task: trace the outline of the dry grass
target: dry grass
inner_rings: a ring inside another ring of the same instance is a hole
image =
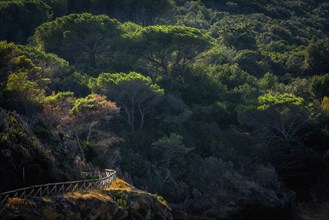
[[[148,194],[146,195],[154,196],[160,203],[166,207],[171,210],[167,202],[163,197],[156,194],[152,194],[148,192],[137,189],[133,186],[129,184],[121,179],[118,178],[114,181],[113,181],[111,185],[106,189],[109,190],[122,190],[130,192],[135,192],[143,194]]]
[[[21,206],[30,204],[27,200],[19,198],[15,198],[17,197],[13,198],[8,198],[7,203],[7,205],[16,206]]]
[[[168,203],[162,196],[156,195],[156,198],[159,202],[170,210],[171,210],[171,209]]]
[[[112,182],[110,186],[105,189],[106,190],[124,191],[137,193],[141,195],[140,200],[144,198],[142,195],[148,195],[156,199],[163,205],[169,209],[171,209],[170,208],[167,202],[163,197],[156,194],[152,194],[148,192],[141,190],[137,189],[133,186],[126,182],[121,179],[117,178],[116,180]],[[111,196],[104,194],[99,190],[91,190],[87,191],[83,191],[71,192],[65,194],[66,199],[74,199],[72,200],[81,199],[86,199],[84,200],[91,199],[97,199],[103,201],[109,201],[114,199]]]
[[[71,199],[95,199],[93,198],[103,201],[108,201],[113,199],[109,196],[105,194],[102,194],[100,191],[96,190],[89,190],[91,191],[74,192],[70,192],[66,194],[65,195],[66,198]]]
[[[116,180],[112,182],[110,186],[107,188],[105,189],[110,190],[117,190],[134,191],[140,191],[134,187],[121,179],[117,178]]]
[[[47,196],[46,197],[42,197],[42,200],[45,202],[49,202],[47,203],[52,202],[51,198]]]

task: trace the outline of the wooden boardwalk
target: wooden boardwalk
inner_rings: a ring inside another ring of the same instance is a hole
[[[82,190],[97,189],[101,189],[106,187],[110,185],[116,178],[116,170],[107,169],[103,172],[92,173],[90,172],[84,172],[81,174],[86,175],[97,176],[99,179],[90,179],[74,181],[63,182],[43,184],[41,185],[36,185],[28,187],[0,193],[0,207],[10,198],[20,198],[24,199],[25,198],[36,197],[49,196],[54,195],[63,194],[67,192],[72,192]]]

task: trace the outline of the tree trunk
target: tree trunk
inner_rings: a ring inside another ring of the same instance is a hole
[[[81,141],[77,134],[76,135],[76,139],[79,149],[81,152],[82,160],[85,161],[86,161],[84,153],[80,143]]]
[[[139,102],[138,108],[141,116],[140,129],[142,129],[144,124],[144,118],[145,114],[141,108],[140,104]]]

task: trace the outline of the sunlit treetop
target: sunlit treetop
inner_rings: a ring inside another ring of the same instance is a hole
[[[272,106],[277,105],[287,104],[288,105],[295,105],[299,106],[304,104],[304,99],[300,97],[298,97],[292,94],[287,93],[279,94],[270,94],[270,93],[258,97],[258,102],[259,104],[258,109],[260,110],[264,110]]]

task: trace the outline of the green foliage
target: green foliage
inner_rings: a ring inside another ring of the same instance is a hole
[[[266,50],[275,54],[276,53],[283,53],[289,50],[290,49],[289,46],[288,42],[284,40],[280,40],[276,41],[273,41],[266,45]]]
[[[258,53],[254,51],[248,50],[241,50],[237,55],[234,60],[238,63],[239,67],[247,72],[259,77],[264,75],[264,73],[269,72],[271,72],[271,69],[269,65],[269,61],[265,57]]]
[[[300,97],[296,97],[296,96],[292,94],[285,93],[283,94],[275,94],[277,95],[270,94],[266,94],[259,97],[258,96],[258,101],[259,105],[257,108],[260,110],[264,110],[270,108],[271,106],[278,105],[295,105],[300,106],[304,104],[304,99]]]
[[[299,74],[302,72],[305,72],[305,66],[304,62],[305,58],[305,50],[304,46],[301,46],[296,48],[288,54],[288,57],[286,63],[286,68],[290,71]]]
[[[233,97],[238,97],[238,99],[234,98],[228,100],[231,102],[239,102],[240,100],[245,101],[250,98],[252,98],[258,95],[258,83],[257,78],[242,70],[235,64],[233,65],[226,64],[219,66],[211,66],[206,68],[208,68],[207,72],[208,76],[212,82],[222,88],[219,97],[224,97],[227,95]]]
[[[145,116],[151,113],[154,109],[156,105],[160,102],[161,98],[164,93],[164,90],[154,83],[150,77],[143,76],[141,73],[131,72],[127,74],[123,73],[114,73],[116,74],[104,73],[100,74],[98,78],[95,78],[90,81],[89,86],[93,92],[96,92],[107,95],[110,99],[116,102],[118,106],[122,107],[123,111],[126,116],[125,118],[130,128],[134,130],[137,123],[139,124],[139,128],[142,129],[144,125]],[[139,122],[134,118],[138,117]]]
[[[188,63],[192,61],[198,54],[206,49],[209,45],[209,38],[205,36],[202,32],[197,29],[180,26],[152,26],[146,27],[130,35],[137,47],[133,50],[136,55],[140,57],[140,65],[145,66],[148,71],[152,74],[162,74],[166,77],[171,76],[177,79],[186,71]]]
[[[59,18],[53,21],[45,23],[38,27],[34,36],[37,47],[47,52],[54,53],[73,64],[80,70],[93,73],[97,70],[108,70],[110,63],[113,59],[120,36],[119,22],[104,15],[94,16],[85,12],[84,14],[73,14]]]
[[[20,94],[25,97],[30,98],[38,98],[39,95],[43,95],[37,87],[37,83],[29,80],[28,77],[28,73],[26,72],[21,72],[19,73],[14,73],[10,75],[9,74],[7,85],[5,89],[5,91],[10,92],[16,92]]]
[[[172,8],[174,4],[172,0],[141,0],[137,1],[129,0],[116,1],[100,0],[81,0],[78,5],[74,0],[42,0],[45,2],[51,7],[54,12],[54,17],[59,17],[67,14],[88,12],[97,15],[106,14],[117,19],[121,21],[131,21],[138,24],[143,25],[151,25],[160,20],[166,15],[166,12]]]
[[[56,94],[54,94],[50,96],[45,97],[44,102],[48,103],[52,105],[54,105],[64,102],[71,102],[71,101],[66,99],[75,97],[73,92],[59,92]]]
[[[0,80],[1,78],[0,85],[0,98],[3,90],[6,85],[6,82],[8,79],[9,72],[13,70],[14,68],[14,59],[17,55],[20,52],[14,43],[8,43],[5,41],[0,41],[0,58],[1,56],[0,63]]]
[[[51,19],[52,12],[49,6],[40,0],[7,0],[3,1],[0,1],[0,40],[5,40],[12,41],[18,43],[26,43],[28,37],[30,37],[33,33],[35,28],[41,24]]]
[[[90,93],[87,84],[89,80],[88,75],[74,72],[68,62],[60,58],[54,54],[47,53],[40,51],[33,47],[29,46],[16,45],[2,41],[0,47],[2,59],[0,66],[2,84],[0,82],[0,88],[4,88],[6,85],[5,83],[8,79],[9,73],[22,72],[28,72],[29,77],[34,81],[38,81],[44,90],[45,89],[47,94],[49,94],[53,91],[66,91],[70,90],[75,92],[79,96],[83,96]],[[44,81],[50,78],[50,81]],[[46,83],[48,87],[44,87]]]
[[[263,77],[259,79],[259,85],[262,90],[267,92],[271,90],[276,91],[277,91],[279,86],[278,77],[268,72],[269,73],[265,73]]]
[[[258,97],[257,102],[252,102],[244,106],[239,106],[238,109],[240,122],[253,128],[255,134],[265,145],[284,142],[294,141],[299,138],[299,135],[303,136],[302,130],[308,125],[309,121],[310,111],[303,98],[290,94],[285,93],[281,94],[273,94],[269,93]]]
[[[329,39],[323,39],[318,41],[310,43],[306,49],[306,59],[305,61],[308,69],[314,74],[320,74],[327,73],[329,70]]]
[[[102,107],[103,107],[107,106],[108,102],[105,98],[106,97],[102,96],[93,93],[83,98],[79,98],[75,100],[74,104],[71,110],[72,113],[75,114],[79,112],[92,111],[94,111]],[[65,96],[67,95],[72,96],[71,95],[70,93],[67,94],[67,92]],[[62,96],[63,92],[61,95],[61,93],[58,95]]]
[[[123,73],[114,73],[116,74],[104,73],[100,74],[98,78],[94,79],[91,80],[89,86],[95,91],[101,92],[105,94],[111,95],[111,93],[114,93],[117,88],[115,88],[115,86],[121,86],[126,88],[127,89],[134,83],[143,85],[147,88],[156,93],[160,93],[160,94],[164,92],[159,86],[153,83],[150,77],[143,76],[142,74],[134,72],[131,72],[127,74]],[[114,88],[111,89],[111,87],[114,87]]]
[[[3,73],[8,67],[7,65],[10,63],[11,59],[17,55],[18,51],[18,50],[17,46],[13,43],[8,43],[5,41],[0,41],[0,45],[1,65],[1,73]]]
[[[22,119],[18,114],[6,111],[0,107],[0,124],[5,126],[0,126],[0,150],[1,148],[0,157],[1,163],[0,170],[0,174],[7,177],[0,179],[0,186],[3,191],[15,188],[20,188],[29,185],[38,184],[54,180],[53,173],[54,169],[53,156],[52,152],[46,150],[40,143],[31,131],[32,129]],[[25,179],[22,178],[22,169],[25,168]],[[9,171],[11,175],[7,175]]]
[[[145,26],[154,24],[160,17],[166,13],[166,11],[173,7],[173,1],[169,0],[141,0],[137,1],[131,0],[125,0],[123,1],[114,1],[110,3],[109,10],[114,9],[113,14],[119,14],[120,12],[119,19],[122,20],[128,20],[141,25]]]
[[[97,159],[97,154],[95,148],[97,147],[94,144],[89,141],[84,141],[83,144],[83,149],[85,157],[86,160],[91,162],[96,159]]]
[[[8,109],[17,109],[21,113],[25,114],[34,112],[35,110],[39,111],[39,105],[42,101],[45,95],[45,90],[50,82],[50,79],[42,76],[42,69],[34,64],[31,59],[27,58],[17,46],[11,43],[1,42],[1,52],[4,58],[3,62],[0,67],[1,71],[0,96],[2,98],[0,101],[0,105]]]
[[[329,97],[325,96],[322,101],[321,105],[321,109],[324,115],[329,116]]]
[[[323,97],[328,96],[329,96],[329,73],[326,74],[321,76],[314,76],[311,81],[310,88],[311,91],[314,97],[321,100]]]
[[[218,12],[210,8],[205,7],[204,4],[203,5],[201,1],[186,1],[183,3],[179,3],[176,0],[176,4],[180,6],[176,8],[176,22],[178,25],[182,25],[196,28],[201,29],[208,29],[210,28],[212,23],[218,19],[219,19]]]
[[[129,21],[127,22],[122,23],[120,27],[122,30],[124,34],[127,37],[134,32],[140,31],[142,28],[143,27],[135,23]]]
[[[253,219],[286,219],[288,215],[277,216],[284,208],[289,213],[288,203],[293,200],[283,184],[301,195],[317,191],[326,196],[325,187],[328,181],[327,170],[329,97],[328,53],[329,5],[326,1],[256,1],[232,0],[228,1],[202,0],[195,1],[185,0],[146,0],[132,1],[82,0],[78,2],[71,0],[18,0],[0,2],[0,39],[24,43],[40,23],[28,46],[0,41],[0,105],[7,110],[0,109],[0,161],[7,161],[0,169],[7,176],[15,173],[14,183],[20,183],[20,169],[28,163],[31,177],[49,179],[47,173],[53,164],[66,172],[78,173],[81,168],[119,167],[126,178],[138,186],[162,195],[194,218],[208,217],[221,218],[232,210],[241,210],[243,217]],[[127,197],[119,191],[114,198],[120,206],[127,208]],[[18,116],[8,117],[3,112],[10,111],[23,112],[26,123],[21,122]],[[61,171],[59,179],[64,179],[68,175]],[[17,125],[32,126],[24,129]],[[240,219],[227,214],[227,218]],[[52,12],[55,19],[49,22]]]
[[[53,93],[52,95],[48,96],[45,97],[43,101],[44,109],[45,112],[52,111],[56,110],[57,111],[63,112],[63,114],[68,114],[70,110],[71,110],[75,103],[76,98],[75,97],[73,92],[58,92],[57,94]],[[54,112],[51,114],[55,114]]]
[[[311,88],[310,83],[311,85],[311,80],[308,78],[302,78],[296,77],[298,78],[291,78],[289,84],[284,85],[284,91],[288,92],[286,93],[291,93],[297,96],[304,98],[305,101],[311,102],[313,98],[312,97],[311,92]],[[281,88],[282,84],[280,87]]]
[[[38,50],[33,47],[22,46],[18,46],[23,55],[30,59],[37,66],[42,68],[42,73],[43,77],[51,78],[51,82],[48,86],[50,90],[59,91],[57,90],[66,91],[69,83],[71,88],[73,83],[68,82],[69,77],[73,75],[72,73],[72,69],[67,61],[58,57],[57,55]]]
[[[68,12],[71,0],[43,0],[43,2],[47,4],[51,9],[53,13],[53,16],[54,18],[66,15]]]
[[[226,63],[230,63],[231,56],[230,58],[226,53],[228,50],[229,49],[216,45],[215,45],[212,47],[207,51],[206,51],[198,56],[198,62],[201,62],[205,64],[212,65],[222,65]]]
[[[122,191],[116,191],[118,192],[114,193],[114,199],[118,204],[120,206],[126,209],[129,207],[127,205],[128,195]]]
[[[250,22],[249,20],[245,20],[243,16],[226,16],[215,24],[219,27],[218,34],[220,36],[219,40],[228,47],[233,47],[238,50],[253,49],[257,48],[256,47],[255,30],[258,24],[257,20],[254,22]]]
[[[184,148],[183,143],[182,144],[183,137],[180,135],[173,133],[171,133],[169,137],[167,136],[165,136],[161,138],[156,142],[153,145],[160,148],[169,148],[173,147]]]

